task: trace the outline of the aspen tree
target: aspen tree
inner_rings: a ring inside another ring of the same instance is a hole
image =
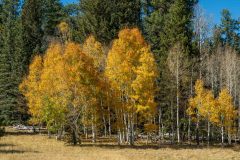
[[[75,137],[74,144],[76,144],[76,137],[78,137],[77,133],[79,129],[80,121],[82,114],[86,105],[91,107],[87,109],[91,112],[92,116],[93,114],[92,119],[93,134],[93,142],[97,141],[96,140],[96,132],[97,112],[99,108],[98,103],[97,95],[100,95],[101,81],[98,75],[97,69],[94,65],[93,59],[91,56],[87,56],[82,50],[80,45],[77,45],[73,43],[68,43],[65,49],[63,56],[63,61],[65,62],[63,65],[67,86],[72,98],[71,104],[68,108],[68,117],[70,125],[73,131],[73,136]]]
[[[153,56],[150,52],[150,46],[147,45],[141,33],[138,29],[125,29],[119,32],[119,39],[114,40],[113,46],[108,55],[107,61],[106,74],[108,77],[108,79],[112,81],[112,84],[117,86],[118,91],[122,92],[121,97],[122,102],[124,102],[122,109],[118,108],[116,112],[118,114],[118,118],[117,122],[119,123],[119,134],[123,132],[128,125],[128,130],[129,144],[134,146],[134,122],[137,115],[136,113],[142,112],[148,108],[148,106],[154,106],[153,93],[154,78],[156,77],[156,67],[155,60]],[[127,124],[124,123],[124,113],[127,117]]]
[[[168,65],[171,72],[176,79],[177,95],[176,100],[177,98],[177,131],[178,143],[180,140],[179,121],[179,110],[180,88],[180,81],[185,78],[184,73],[183,73],[185,68],[184,59],[183,53],[184,51],[180,43],[180,41],[173,46],[168,55]]]
[[[218,106],[217,104],[215,110],[213,113],[214,113],[214,117],[213,119],[216,124],[221,127],[222,141],[222,148],[224,148],[223,138],[224,132],[224,126],[225,128],[226,135],[228,133],[232,134],[237,131],[233,123],[235,119],[237,119],[237,113],[238,113],[234,108],[232,100],[233,99],[226,88],[224,88],[219,94],[218,102]]]
[[[23,79],[22,83],[19,85],[19,89],[20,91],[25,97],[28,101],[29,112],[32,116],[32,119],[30,119],[30,122],[37,123],[42,116],[42,97],[41,90],[39,86],[39,83],[41,79],[42,71],[43,67],[42,58],[40,55],[36,55],[38,56],[35,56],[32,62],[29,67],[29,75]]]
[[[64,83],[63,74],[62,59],[63,49],[61,45],[57,43],[58,44],[51,44],[46,52],[44,56],[43,63],[44,61],[43,67],[44,65],[43,72],[41,78],[40,87],[42,92],[43,98],[42,97],[43,111],[44,113],[42,119],[47,123],[48,129],[58,133],[56,139],[61,137],[63,130],[61,129],[64,124],[64,118],[66,114],[68,102],[67,101],[70,97],[69,93],[67,91],[67,87],[65,81]]]
[[[196,95],[194,99],[193,97],[189,99],[189,106],[187,110],[187,113],[190,115],[196,115],[196,118],[194,117],[195,118],[191,117],[196,120],[197,125],[196,126],[196,132],[197,144],[197,148],[199,148],[199,117],[200,119],[199,110],[201,109],[203,101],[206,95],[205,89],[203,87],[203,81],[202,81],[198,79],[196,82],[195,87],[195,93]]]
[[[206,95],[203,100],[202,103],[201,107],[199,109],[199,114],[204,117],[207,121],[207,134],[208,132],[207,141],[207,146],[209,149],[209,143],[210,127],[210,122],[214,121],[213,120],[212,114],[213,114],[216,103],[216,102],[213,95],[212,91],[209,91],[205,90],[206,93],[207,91]]]

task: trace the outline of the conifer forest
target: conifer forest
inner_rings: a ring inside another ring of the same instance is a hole
[[[204,144],[205,148],[209,148],[213,142],[218,142],[222,148],[240,144],[240,21],[232,18],[231,10],[222,9],[220,24],[215,24],[213,15],[209,13],[199,4],[198,0],[79,0],[75,3],[65,5],[59,0],[0,0],[0,142],[6,133],[6,127],[21,124],[33,127],[33,133],[45,127],[48,137],[54,136],[58,140],[66,138],[73,145],[81,147],[82,139],[90,138],[92,144],[98,143],[98,137],[115,137],[116,145],[126,145],[134,146],[139,137],[147,145],[154,141],[158,143],[168,141],[172,144],[180,144],[184,142],[197,148]]]

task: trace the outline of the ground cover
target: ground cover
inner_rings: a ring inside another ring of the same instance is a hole
[[[208,149],[207,149],[205,144],[201,144],[200,149],[196,149],[196,145],[194,142],[192,146],[184,144],[168,144],[148,142],[150,143],[147,146],[145,141],[139,140],[135,141],[135,146],[131,146],[124,144],[120,146],[117,145],[117,139],[118,138],[114,137],[110,139],[105,137],[100,137],[97,139],[97,143],[93,145],[91,139],[82,139],[82,145],[73,146],[63,141],[56,141],[54,135],[50,140],[46,134],[33,133],[27,132],[19,132],[13,131],[9,128],[7,128],[7,135],[6,135],[0,139],[0,159],[4,159],[17,160],[25,159],[52,160],[62,160],[69,159],[73,160],[78,159],[95,160],[104,159],[109,160],[132,159],[130,160],[136,159],[140,160],[147,159],[159,160],[160,159],[200,159],[204,160],[209,159],[240,159],[240,144],[235,145],[234,143],[231,147],[226,146],[223,150],[221,147],[221,144],[216,143]]]

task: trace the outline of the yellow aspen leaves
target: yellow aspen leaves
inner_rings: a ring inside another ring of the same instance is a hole
[[[32,119],[29,121],[37,123],[42,116],[42,104],[41,97],[42,99],[41,88],[39,84],[41,79],[41,78],[43,67],[42,58],[40,55],[36,55],[38,56],[35,56],[32,62],[29,67],[29,75],[23,79],[22,83],[19,85],[19,89],[20,91],[25,97],[28,101],[29,113],[31,113],[33,115],[33,119]]]
[[[146,43],[143,36],[139,30],[135,28],[136,29],[125,29],[119,32],[119,38],[114,41],[112,49],[109,52],[107,59],[106,76],[112,83],[112,85],[117,86],[118,92],[121,93],[120,96],[124,100],[126,100],[124,105],[118,107],[116,113],[125,114],[125,113],[129,114],[132,119],[136,113],[144,113],[147,111],[148,116],[144,115],[144,116],[154,118],[156,115],[156,105],[157,105],[154,101],[155,94],[154,79],[158,76],[158,72],[153,54],[150,52],[151,48]],[[122,122],[121,118],[121,114],[119,117],[119,122]],[[129,121],[133,121],[133,119]]]
[[[212,91],[209,91],[203,87],[203,81],[199,80],[197,80],[195,86],[196,94],[195,98],[190,98],[189,101],[187,112],[190,115],[194,115],[196,114],[195,109],[197,109],[200,116],[207,119],[213,124],[221,127],[225,127],[225,131],[230,133],[234,133],[236,132],[236,128],[234,125],[234,120],[238,118],[237,113],[239,113],[235,109],[233,105],[232,96],[229,94],[227,89],[225,87],[219,94],[219,96],[216,100],[213,95]],[[200,105],[197,104],[199,103]]]
[[[70,40],[70,36],[69,25],[65,22],[61,22],[58,26],[61,32],[62,36],[63,43],[64,42],[69,41]]]

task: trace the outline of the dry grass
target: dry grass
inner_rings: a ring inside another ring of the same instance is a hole
[[[46,160],[83,159],[92,159],[96,160],[103,159],[109,160],[116,159],[129,159],[133,160],[135,159],[139,160],[144,159],[201,159],[205,160],[208,159],[240,159],[240,146],[234,144],[230,147],[226,147],[225,149],[221,149],[220,144],[213,146],[206,150],[206,146],[200,145],[203,147],[195,150],[196,146],[180,145],[163,144],[155,143],[150,143],[147,147],[144,141],[137,140],[134,147],[126,145],[117,146],[117,139],[115,138],[110,139],[106,138],[99,138],[96,145],[92,145],[91,140],[83,140],[81,146],[71,146],[61,141],[56,141],[54,138],[50,139],[44,134],[33,134],[29,133],[13,132],[8,129],[8,134],[0,139],[0,159],[8,159],[12,160],[25,159],[42,159]]]

